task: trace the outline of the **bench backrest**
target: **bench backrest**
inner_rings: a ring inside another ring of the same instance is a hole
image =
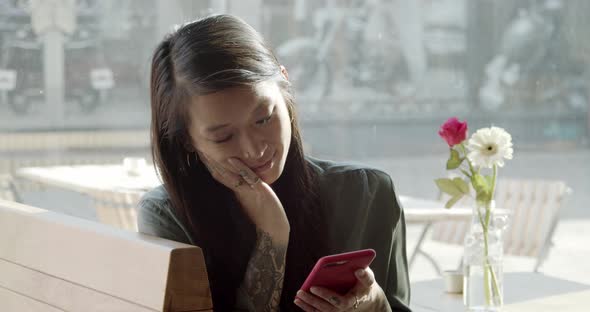
[[[60,214],[0,199],[0,311],[212,311],[212,303],[204,259],[200,248],[155,237],[118,229],[105,225]]]

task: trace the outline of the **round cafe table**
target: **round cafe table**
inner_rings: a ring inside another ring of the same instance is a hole
[[[590,285],[565,280],[545,275],[541,273],[527,272],[509,272],[504,274],[504,303],[503,312],[577,312],[590,311]],[[411,307],[413,312],[453,312],[466,311],[462,294],[451,294],[445,292],[442,278],[417,282],[411,284]]]

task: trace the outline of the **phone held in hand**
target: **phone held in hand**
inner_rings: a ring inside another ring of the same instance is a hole
[[[319,259],[305,281],[301,289],[308,292],[312,286],[323,287],[344,295],[357,284],[357,279],[354,273],[358,270],[367,268],[371,263],[375,257],[375,252],[372,248],[326,256]]]

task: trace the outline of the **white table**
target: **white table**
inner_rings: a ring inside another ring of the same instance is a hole
[[[460,206],[456,206],[449,209],[444,208],[444,202],[419,198],[400,195],[399,200],[404,210],[406,224],[423,224],[418,240],[410,255],[408,263],[411,268],[418,254],[423,255],[432,265],[440,276],[441,270],[436,260],[430,255],[421,249],[421,247],[432,225],[437,222],[446,221],[469,221],[472,216],[472,208]],[[496,208],[496,213],[509,215],[511,213],[507,209]]]
[[[472,208],[462,207],[454,207],[450,209],[445,208],[443,203],[439,201],[425,199],[401,195],[399,197],[400,203],[404,209],[406,223],[410,224],[415,223],[430,223],[438,221],[465,221],[472,217]]]
[[[143,193],[161,183],[152,165],[147,165],[138,169],[138,175],[129,174],[125,167],[122,165],[82,165],[68,166],[34,167],[22,168],[16,171],[17,178],[77,192],[84,194],[91,194],[96,191],[129,192]]]
[[[590,311],[590,285],[564,280],[539,273],[525,272],[512,272],[504,274],[504,307],[501,311],[512,312],[575,312]],[[462,294],[449,294],[444,291],[443,280],[439,279],[417,282],[411,284],[411,306],[413,312],[454,312],[465,311]]]
[[[430,255],[422,250],[421,247],[431,227],[435,222],[442,221],[465,221],[470,220],[472,213],[472,209],[463,207],[454,207],[450,209],[445,208],[442,202],[400,195],[399,200],[404,210],[405,218],[407,224],[423,224],[423,226],[416,244],[411,253],[408,263],[411,268],[418,254],[422,254],[432,265],[440,276],[441,269],[436,260]]]
[[[64,189],[95,197],[98,192],[123,193],[132,193],[139,196],[149,190],[161,184],[152,164],[138,168],[138,175],[130,175],[124,165],[81,165],[67,166],[33,167],[22,168],[16,171],[17,178],[40,184]],[[454,207],[446,210],[441,202],[413,197],[399,196],[400,201],[404,209],[407,224],[424,224],[418,243],[411,254],[410,264],[413,262],[432,224],[437,221],[468,220],[471,216],[471,208]],[[438,265],[434,259],[422,251],[423,256],[428,258],[435,268],[440,272]]]
[[[152,165],[145,165],[130,173],[123,164],[119,165],[87,165],[21,168],[15,174],[17,178],[45,186],[55,187],[83,194],[92,199],[97,219],[102,223],[133,231],[137,231],[137,212],[136,207],[141,197],[145,192],[161,183]]]

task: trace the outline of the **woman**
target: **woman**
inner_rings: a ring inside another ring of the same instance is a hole
[[[166,37],[156,48],[152,61],[151,90],[152,118],[151,122],[152,154],[163,180],[163,185],[149,192],[141,201],[138,224],[140,232],[199,246],[204,252],[215,311],[243,310],[258,311],[343,311],[354,309],[366,311],[408,311],[409,287],[405,249],[405,227],[402,213],[395,196],[391,180],[385,173],[372,169],[343,165],[307,158],[304,154],[286,69],[281,66],[258,33],[238,18],[228,15],[217,15],[185,25]],[[378,253],[370,269],[359,270],[358,283],[349,294],[342,296],[325,289],[313,289],[310,293],[297,291],[320,256],[372,247]]]

